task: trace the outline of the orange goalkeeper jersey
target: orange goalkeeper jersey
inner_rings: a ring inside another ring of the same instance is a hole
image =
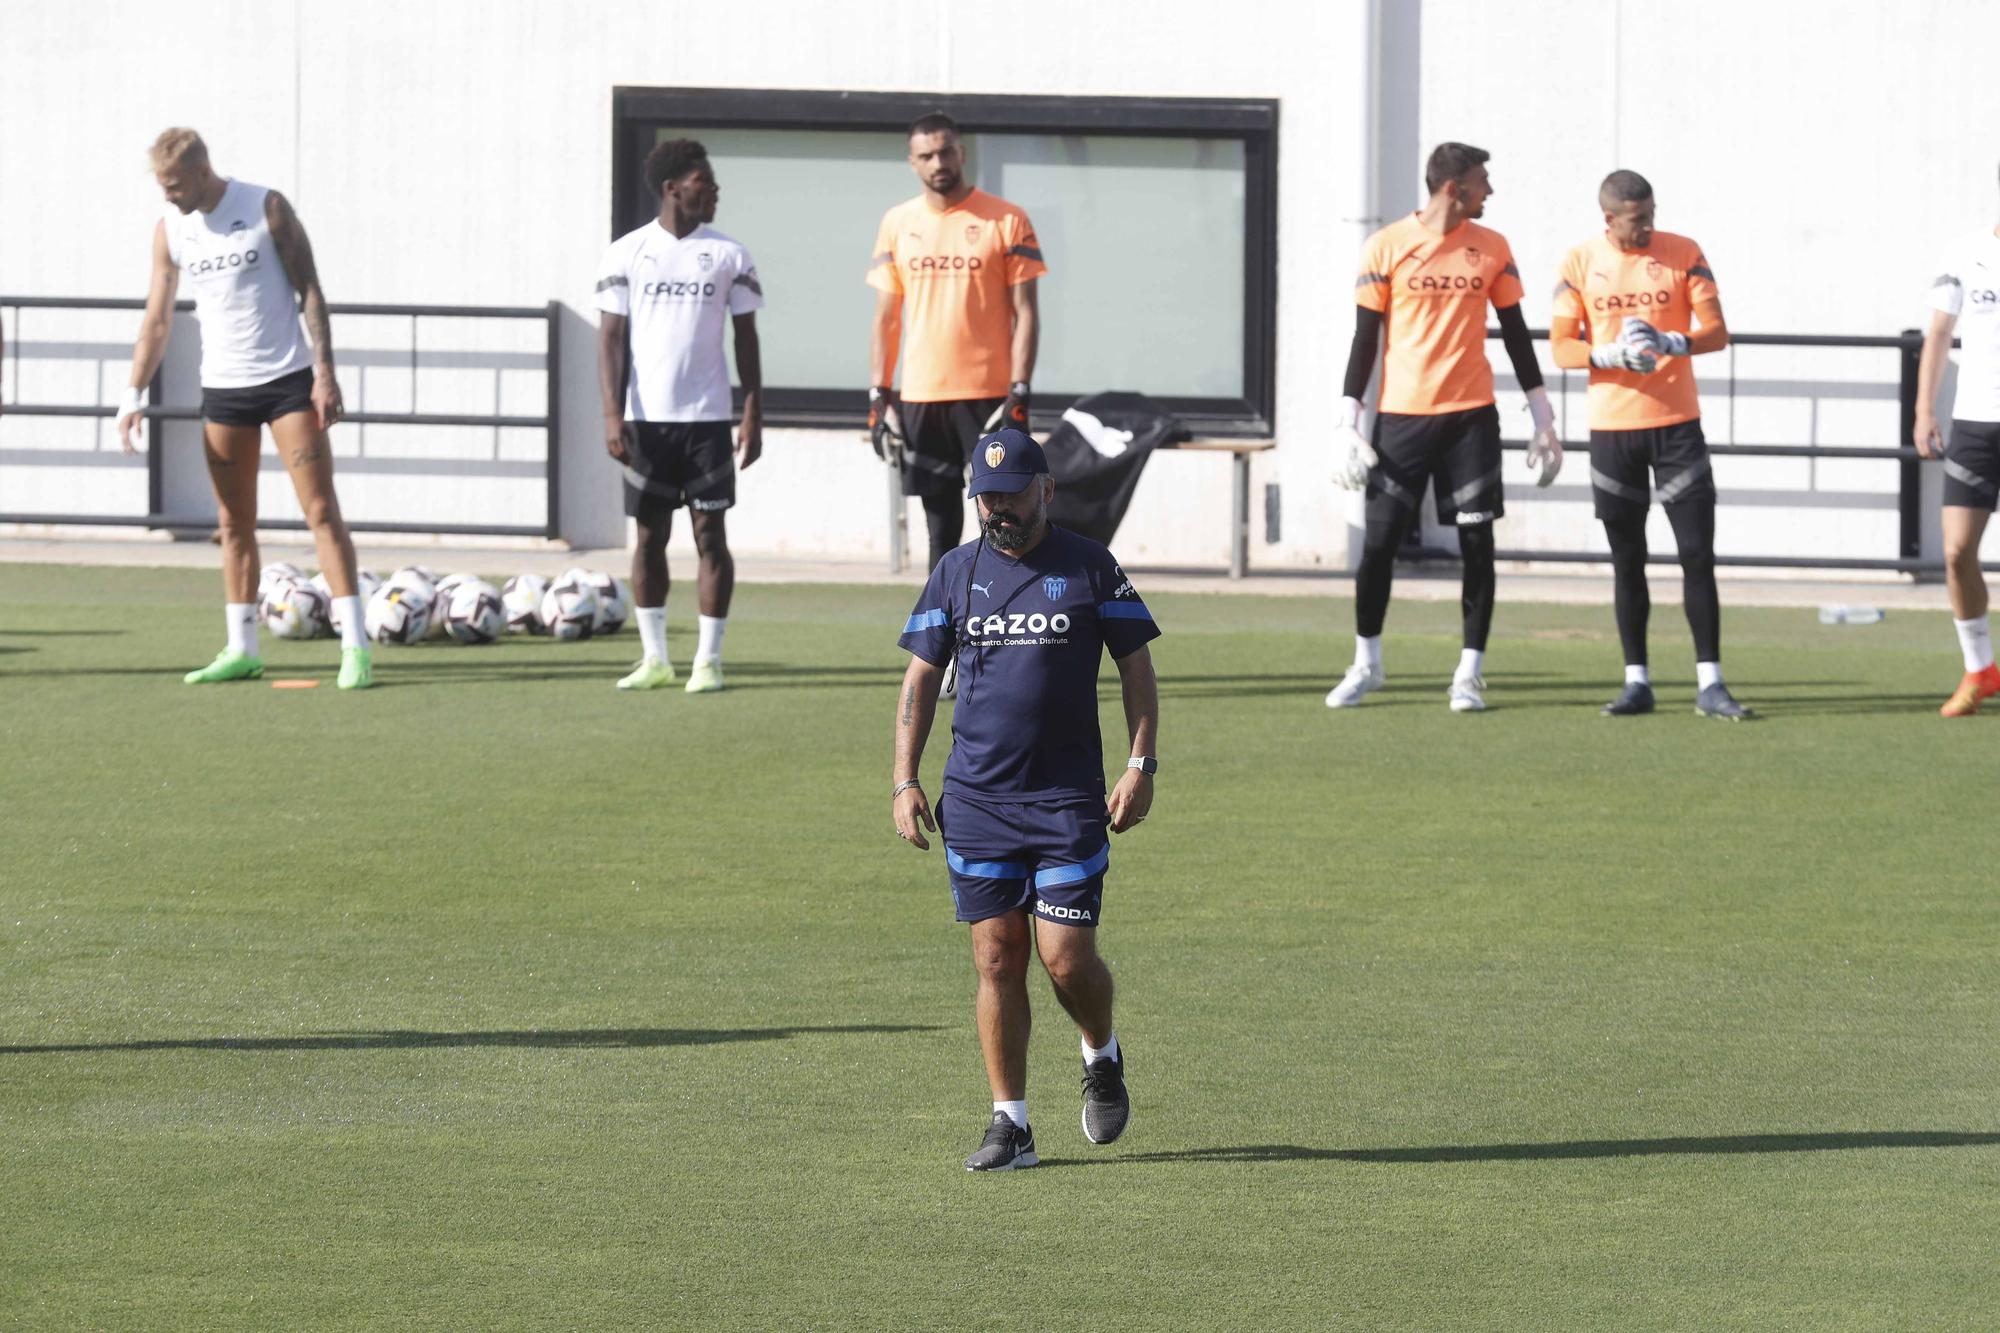
[[[1627,251],[1602,234],[1571,249],[1563,263],[1552,307],[1552,318],[1579,320],[1582,339],[1594,349],[1617,340],[1626,317],[1637,316],[1663,332],[1691,333],[1693,308],[1704,303],[1720,303],[1715,278],[1699,246],[1687,237],[1655,230],[1646,248]],[[1700,414],[1694,370],[1689,357],[1663,357],[1652,374],[1592,368],[1589,373],[1589,423],[1592,430],[1630,430],[1655,428],[1697,419]]]
[[[960,203],[939,212],[922,195],[888,210],[881,222],[867,279],[873,288],[903,296],[903,340],[900,394],[905,401],[930,402],[1004,397],[1008,391],[1012,367],[1013,315],[1010,288],[1047,273],[1036,234],[1024,210],[975,188]]]
[[[1486,352],[1486,309],[1518,305],[1522,296],[1520,276],[1507,241],[1497,232],[1467,221],[1440,237],[1411,215],[1377,231],[1365,244],[1355,293],[1357,304],[1383,314],[1386,346],[1378,411],[1431,416],[1483,406],[1494,402],[1493,374]]]

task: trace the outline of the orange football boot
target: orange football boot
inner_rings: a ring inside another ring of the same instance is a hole
[[[1967,672],[1951,697],[1939,710],[1941,716],[1949,718],[1972,716],[1978,712],[1982,702],[2000,691],[2000,666],[1990,665],[1978,672]]]

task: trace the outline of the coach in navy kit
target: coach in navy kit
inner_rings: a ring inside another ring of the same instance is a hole
[[[1151,806],[1159,702],[1147,644],[1160,633],[1150,613],[1106,547],[1048,523],[1054,487],[1042,449],[1026,433],[1006,428],[977,442],[969,493],[977,501],[981,535],[939,560],[898,643],[912,655],[898,704],[892,801],[898,836],[927,851],[925,832],[942,833],[957,918],[970,924],[978,984],[976,1016],[995,1107],[983,1143],[964,1165],[974,1171],[1015,1169],[1038,1163],[1025,1102],[1030,1009],[1026,981],[1032,945],[1082,1036],[1085,1136],[1106,1145],[1123,1133],[1129,1114],[1122,1052],[1112,1024],[1113,978],[1095,948],[1110,848],[1108,836],[1142,822]],[[1127,769],[1106,797],[1096,685],[1103,652],[1118,665],[1131,746]],[[917,775],[947,663],[959,664],[952,742],[934,817]]]

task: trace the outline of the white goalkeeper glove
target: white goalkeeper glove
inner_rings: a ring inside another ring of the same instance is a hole
[[[1563,449],[1554,427],[1554,415],[1545,387],[1537,386],[1527,392],[1527,405],[1534,427],[1533,436],[1527,454],[1527,466],[1538,473],[1537,486],[1544,489],[1554,482],[1563,464]]]
[[[1626,345],[1646,347],[1658,356],[1687,356],[1689,351],[1689,339],[1687,334],[1679,332],[1662,332],[1643,319],[1635,316],[1627,316],[1622,325],[1619,341]]]
[[[1345,490],[1360,490],[1365,488],[1370,470],[1376,466],[1379,457],[1361,434],[1358,427],[1362,410],[1360,400],[1344,396],[1337,405],[1334,443],[1336,454],[1334,480],[1336,485]]]
[[[1593,368],[1609,370],[1623,370],[1641,374],[1652,374],[1658,366],[1657,355],[1651,347],[1642,343],[1628,343],[1620,341],[1606,344],[1596,348],[1590,354],[1589,363]]]

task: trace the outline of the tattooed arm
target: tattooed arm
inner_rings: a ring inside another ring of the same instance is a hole
[[[266,217],[282,266],[301,301],[301,312],[314,353],[314,382],[312,398],[322,430],[339,421],[343,413],[340,389],[336,378],[328,309],[320,286],[309,238],[291,205],[283,195],[273,189],[266,197]]]
[[[913,654],[901,687],[896,720],[893,787],[916,782],[924,748],[934,719],[937,699],[943,682],[944,668]],[[919,828],[937,832],[927,797],[919,786],[910,785],[893,795],[894,817],[898,834],[921,850],[928,850],[930,845]]]

